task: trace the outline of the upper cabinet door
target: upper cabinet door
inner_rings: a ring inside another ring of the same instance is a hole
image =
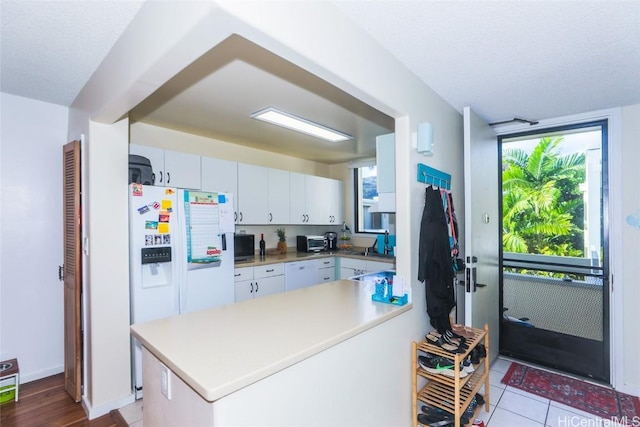
[[[305,193],[305,201],[308,218],[308,224],[319,225],[328,224],[329,209],[328,206],[329,201],[327,200],[329,188],[328,183],[326,178],[310,175],[305,175],[305,182],[306,186]]]
[[[154,176],[154,186],[172,187],[188,189],[201,189],[201,172],[200,155],[164,150],[159,148],[134,144],[130,144],[130,154],[136,154],[145,157],[150,160]]]
[[[254,165],[238,163],[238,224],[268,224],[268,208],[269,204],[268,193],[269,189],[268,182],[268,168]]]
[[[151,163],[155,186],[165,186],[166,176],[164,170],[164,160],[165,154],[163,149],[147,146],[134,144],[130,144],[129,149],[130,154],[142,156],[148,159]]]
[[[188,189],[201,189],[201,156],[192,154],[165,150],[164,165],[166,178],[164,186]]]
[[[330,208],[331,206],[329,221],[330,219],[330,224],[342,224],[344,220],[344,198],[343,181],[339,180],[333,180],[332,178],[331,183],[331,197],[330,199],[331,203]]]
[[[290,224],[297,224],[299,225],[308,223],[308,216],[306,208],[306,192],[305,175],[300,173],[291,172],[290,175],[289,193],[290,199]]]
[[[268,224],[290,224],[290,198],[289,194],[290,178],[290,172],[276,169],[268,169],[268,193],[269,197],[268,201],[269,205]]]
[[[201,164],[202,170],[201,172],[202,190],[212,192],[224,192],[233,194],[233,205],[237,222],[238,202],[238,162],[225,160],[208,157],[201,157]]]

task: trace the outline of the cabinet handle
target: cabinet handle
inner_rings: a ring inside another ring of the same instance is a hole
[[[238,218],[238,216],[237,212],[234,212],[234,222],[237,222]]]
[[[152,173],[152,185],[155,185],[156,176],[155,173]]]
[[[272,213],[269,213],[269,222],[272,222],[273,218],[273,217]]]
[[[163,181],[163,172],[161,171],[159,171],[160,175],[160,179],[159,182],[162,183]]]
[[[266,272],[272,272],[275,270],[273,269],[270,269],[266,270]]]
[[[254,292],[253,287],[253,282],[250,283],[251,289],[250,293],[253,293]]]
[[[326,264],[325,265],[330,263],[330,261],[326,261],[322,263]]]
[[[254,283],[256,284],[256,294],[259,290],[259,287],[258,282]]]
[[[242,276],[241,275],[241,273],[238,273],[233,275],[236,277]]]
[[[329,277],[324,277],[323,280],[328,280],[331,278]]]
[[[241,211],[240,214],[240,221],[238,222],[242,222],[243,220],[243,215]]]
[[[167,174],[167,184],[171,183],[170,182],[170,174],[169,172],[165,173]]]

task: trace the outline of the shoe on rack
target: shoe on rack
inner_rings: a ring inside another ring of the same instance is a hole
[[[472,348],[470,355],[470,362],[474,365],[476,365],[480,363],[480,353],[477,347],[473,349]]]
[[[471,362],[470,358],[468,358],[464,360],[462,364],[464,370],[469,374],[473,373],[476,370]]]
[[[481,420],[479,419],[475,419],[472,425],[475,427],[485,427],[485,423]]]
[[[433,374],[440,374],[454,378],[455,378],[455,366],[454,362],[446,358],[441,357],[429,359],[423,356],[419,356],[418,361],[419,365],[426,371]],[[469,374],[463,369],[459,369],[459,377],[462,378],[466,377]]]
[[[454,419],[437,419],[428,416],[424,414],[418,414],[417,419],[418,423],[425,426],[436,427],[445,427],[454,426],[455,424]]]
[[[450,353],[459,354],[464,353],[466,349],[459,348],[461,346],[449,343],[441,336],[437,337],[429,333],[424,336],[429,344],[435,345]]]

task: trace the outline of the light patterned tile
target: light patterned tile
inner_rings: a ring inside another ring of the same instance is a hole
[[[535,421],[541,424],[544,424],[547,416],[547,411],[549,406],[548,402],[543,402],[518,394],[505,390],[497,406],[498,407],[515,413]]]
[[[140,420],[134,423],[129,425],[131,427],[143,427],[143,422],[144,421]]]
[[[484,404],[483,407],[477,414],[476,419],[479,419],[484,421],[486,427],[487,426],[490,418],[494,411],[496,407],[497,406],[491,405],[490,406],[490,411],[488,412],[485,411]],[[474,420],[470,420],[472,424]]]
[[[490,370],[493,370],[505,374],[511,365],[512,362],[504,359],[498,358],[497,358],[490,367]]]
[[[501,383],[502,378],[504,377],[504,373],[503,373],[496,371],[490,370],[489,375],[489,377],[490,385],[498,387],[503,389],[507,386],[506,385]]]
[[[485,423],[487,427],[543,427],[544,424],[535,421],[499,407],[496,407],[492,414],[488,424]]]

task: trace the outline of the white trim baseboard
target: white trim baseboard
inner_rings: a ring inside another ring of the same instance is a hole
[[[88,399],[84,395],[82,398],[82,404],[89,421],[109,413],[110,411],[124,407],[135,402],[135,396],[133,393],[117,400],[109,402],[105,404],[96,407],[92,406]]]
[[[36,372],[26,373],[20,372],[20,384],[22,384],[34,381],[65,372],[64,371],[64,366],[60,365],[52,368]]]

